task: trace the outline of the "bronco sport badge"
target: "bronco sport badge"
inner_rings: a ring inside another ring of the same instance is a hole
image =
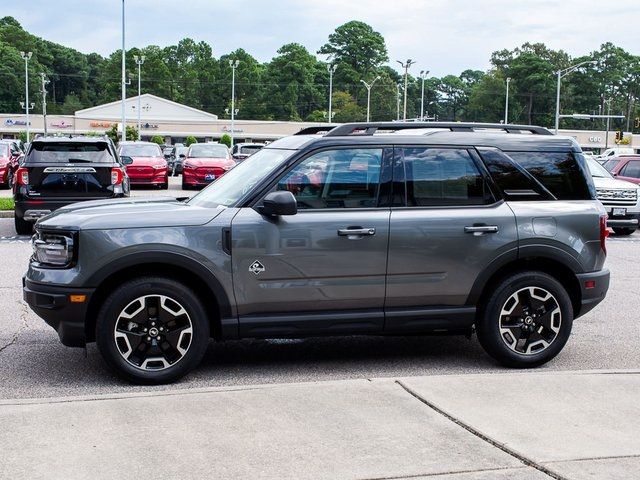
[[[258,275],[266,270],[262,263],[257,260],[250,265],[249,270],[251,272],[257,275]]]

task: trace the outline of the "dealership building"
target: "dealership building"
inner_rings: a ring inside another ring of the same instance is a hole
[[[139,103],[137,96],[126,99],[125,106],[127,125],[138,126],[138,103],[140,104],[141,139],[147,140],[156,135],[162,136],[166,144],[183,143],[187,136],[193,136],[200,141],[215,141],[225,134],[231,134],[231,119],[219,119],[217,115],[174,102],[151,94],[142,94]],[[122,109],[121,100],[77,111],[72,115],[47,115],[47,130],[49,134],[72,134],[103,133],[114,125],[121,125]],[[295,133],[306,127],[321,125],[317,123],[302,122],[250,120],[238,119],[234,122],[233,133],[236,141],[272,141]],[[584,150],[603,150],[606,146],[615,146],[616,131],[610,131],[608,141],[604,131],[576,130],[560,130],[559,134],[574,137]],[[26,129],[26,116],[22,114],[0,114],[0,138],[15,138]],[[30,133],[44,133],[44,120],[42,115],[30,114]],[[640,137],[637,141],[631,134],[625,132],[624,136],[629,139],[631,148],[640,149]]]

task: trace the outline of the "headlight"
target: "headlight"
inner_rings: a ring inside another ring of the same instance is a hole
[[[74,239],[72,234],[55,233],[55,234],[49,233],[37,232],[32,239],[32,245],[34,254],[33,257],[35,261],[41,264],[56,267],[64,267],[68,266],[72,263],[74,254]]]

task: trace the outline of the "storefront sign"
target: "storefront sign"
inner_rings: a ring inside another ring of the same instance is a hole
[[[111,122],[90,122],[90,126],[93,127],[111,128],[114,124]]]
[[[26,120],[15,120],[11,118],[8,118],[4,120],[4,125],[9,127],[14,126],[26,126],[27,124]],[[31,125],[31,122],[28,123]]]
[[[73,124],[71,123],[66,122],[63,120],[59,120],[61,121],[58,121],[50,123],[50,126],[64,129],[65,128],[69,128],[73,126]]]
[[[159,128],[157,124],[154,124],[146,123],[141,125],[141,127],[145,129],[157,129]]]
[[[225,125],[225,126],[222,127],[221,131],[231,133],[232,131],[230,127]],[[235,133],[240,133],[244,132],[244,130],[239,128],[234,128],[233,131]]]
[[[589,142],[592,143],[601,143],[602,141],[602,137],[598,136],[590,136],[588,139]]]

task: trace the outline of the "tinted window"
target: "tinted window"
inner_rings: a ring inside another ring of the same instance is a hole
[[[77,142],[66,142],[54,143],[34,142],[28,156],[27,163],[72,163],[76,162],[83,163],[100,163],[102,162],[113,163],[114,161],[106,143],[97,142],[84,144]]]
[[[290,191],[295,196],[300,209],[340,208],[353,208],[376,207],[378,203],[382,154],[382,149],[341,149],[323,151],[310,156],[297,165],[278,182],[276,189]]]
[[[510,201],[517,200],[526,200],[546,198],[550,198],[548,194],[542,188],[517,166],[515,162],[503,153],[497,150],[487,149],[478,149],[486,166],[492,177],[500,189]]]
[[[239,153],[244,154],[252,154],[256,152],[262,148],[262,146],[241,146],[239,149]]]
[[[628,162],[626,166],[622,169],[621,174],[623,176],[635,178],[640,178],[640,161],[634,160]]]
[[[610,172],[617,166],[620,161],[619,159],[612,159],[605,161],[603,164],[604,168],[608,170]]]
[[[507,154],[522,166],[559,200],[581,200],[595,198],[591,188],[592,184],[590,175],[586,167],[580,164],[571,152],[507,152]]]
[[[483,204],[491,202],[491,196],[483,178],[469,154],[465,149],[413,148],[400,148],[394,150],[404,162],[408,206],[446,206]]]

